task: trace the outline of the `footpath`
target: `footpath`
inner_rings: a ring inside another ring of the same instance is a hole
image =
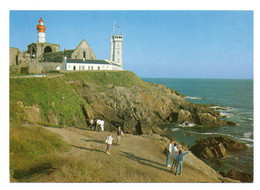
[[[113,142],[110,155],[106,154],[106,148],[105,139],[109,132],[98,132],[75,128],[54,128],[44,127],[47,129],[60,135],[71,147],[69,152],[64,153],[71,157],[80,157],[90,155],[96,159],[103,159],[107,157],[115,157],[115,161],[124,171],[131,166],[140,168],[140,171],[146,171],[152,176],[161,176],[158,178],[154,178],[154,182],[172,182],[185,183],[208,182],[212,183],[225,182],[229,182],[233,183],[238,181],[233,180],[223,177],[214,170],[192,154],[193,153],[189,153],[184,157],[183,166],[183,174],[175,176],[170,170],[170,168],[165,168],[166,157],[163,153],[164,144],[145,137],[126,134],[122,139],[120,145],[117,145],[116,133],[111,133],[114,139]],[[137,182],[129,180],[130,181],[123,180],[118,182]],[[139,182],[152,182],[144,180],[145,181],[140,180]],[[127,162],[127,168],[125,166]]]

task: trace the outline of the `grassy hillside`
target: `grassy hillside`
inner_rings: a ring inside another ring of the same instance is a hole
[[[116,103],[121,102],[123,96],[128,95],[129,100],[136,100],[136,95],[140,95],[140,100],[135,104],[141,104],[143,98],[149,100],[145,91],[154,91],[159,94],[157,99],[161,99],[161,94],[168,93],[169,90],[164,87],[148,85],[135,75],[134,73],[126,71],[118,72],[112,71],[110,72],[99,71],[95,72],[76,72],[66,73],[60,76],[43,78],[10,78],[10,180],[20,182],[220,182],[219,175],[213,170],[199,160],[195,158],[191,155],[186,157],[190,164],[183,167],[186,172],[183,177],[181,176],[173,177],[172,173],[165,167],[165,158],[162,153],[163,148],[167,145],[162,145],[152,140],[148,140],[140,136],[136,136],[125,134],[124,141],[120,146],[113,146],[113,151],[111,155],[105,154],[105,144],[104,142],[107,132],[98,133],[86,130],[86,121],[89,117],[93,117],[98,108],[98,104],[93,104],[93,99],[100,102],[105,99],[108,93],[114,93]],[[109,109],[105,110],[110,114],[108,118],[113,118],[115,112],[113,100],[111,104],[106,104]],[[171,99],[165,98],[163,106],[171,103]],[[144,111],[136,109],[134,114],[141,115]],[[141,124],[134,125],[134,121],[129,122],[130,126],[141,126]],[[92,90],[91,97],[86,98],[86,94],[90,94],[90,90]],[[155,100],[152,99],[145,104],[149,104]],[[104,107],[100,106],[99,109],[104,111]],[[127,103],[124,107],[129,107]],[[47,129],[41,126],[47,126]],[[62,141],[59,135],[63,137]],[[103,92],[107,90],[107,94]],[[152,105],[152,112],[154,108]],[[166,109],[158,108],[160,110]]]
[[[82,106],[88,107],[87,103],[61,78],[57,77],[58,78],[14,78],[10,79],[10,120],[20,120],[20,122],[25,122],[23,118],[23,110],[19,110],[17,104],[18,100],[22,102],[24,106],[31,106],[36,105],[40,108],[41,112],[41,122],[46,123],[52,123],[49,121],[51,117],[55,117],[59,122],[55,124],[70,126],[81,123],[81,124],[85,122],[85,117],[82,112]]]
[[[10,181],[23,181],[38,173],[44,173],[46,174],[53,171],[53,166],[50,161],[50,157],[56,157],[56,154],[61,152],[68,151],[69,147],[58,135],[40,127],[21,126],[21,124],[16,123],[12,122],[10,126]]]
[[[68,73],[63,76],[50,78],[10,78],[10,171],[11,181],[25,181],[35,174],[47,174],[53,171],[55,165],[60,165],[62,161],[66,164],[72,164],[73,160],[67,159],[67,163],[63,157],[58,156],[58,153],[63,152],[69,149],[68,145],[61,140],[58,136],[48,131],[37,125],[61,127],[66,126],[86,126],[86,116],[84,115],[83,106],[91,116],[92,108],[85,100],[78,95],[72,87],[68,84],[70,80],[97,83],[102,87],[108,84],[128,86],[129,87],[133,84],[138,84],[142,85],[143,82],[134,74],[130,72],[78,72],[76,73]],[[40,111],[38,120],[35,111],[39,108]]]
[[[63,79],[67,81],[72,80],[79,80],[85,82],[95,83],[100,86],[104,86],[110,84],[116,85],[119,86],[130,87],[130,89],[132,85],[145,86],[145,83],[138,77],[132,72],[128,71],[119,71],[121,72],[115,71],[98,71],[94,72],[78,72],[66,73]]]

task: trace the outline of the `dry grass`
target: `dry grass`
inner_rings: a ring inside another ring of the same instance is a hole
[[[114,140],[111,151],[111,156],[105,153],[106,146],[104,142],[107,132],[101,132],[97,133],[85,130],[74,128],[48,128],[48,130],[59,133],[67,143],[71,145],[71,148],[69,152],[59,153],[51,153],[44,156],[41,163],[47,167],[41,172],[36,172],[27,178],[23,178],[19,181],[30,182],[127,182],[196,182],[221,182],[218,180],[212,178],[197,170],[185,163],[183,168],[184,172],[184,176],[176,176],[165,167],[165,161],[166,157],[162,154],[162,147],[160,143],[142,137],[130,135],[125,135],[120,146],[116,145],[116,141],[115,134],[113,134]]]
[[[51,155],[56,153],[54,152],[61,152],[69,150],[68,145],[61,140],[58,135],[47,130],[41,127],[24,127],[17,123],[12,123],[10,126],[10,181],[21,181],[25,180],[30,177],[36,173],[49,173],[52,169],[52,164],[46,159],[46,155]]]

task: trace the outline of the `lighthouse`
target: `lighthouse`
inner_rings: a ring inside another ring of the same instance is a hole
[[[38,43],[45,43],[45,33],[46,27],[45,27],[41,16],[40,18],[38,26],[37,24],[38,36]]]

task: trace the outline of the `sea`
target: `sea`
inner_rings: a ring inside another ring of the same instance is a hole
[[[181,143],[185,143],[190,147],[196,144],[196,139],[225,135],[233,139],[244,143],[248,146],[247,150],[236,152],[232,152],[231,156],[226,158],[208,160],[204,159],[202,160],[219,172],[227,172],[231,169],[246,173],[253,174],[253,161],[254,133],[253,98],[253,79],[188,79],[166,78],[142,78],[143,81],[150,82],[158,84],[162,84],[169,88],[173,89],[186,96],[185,99],[191,103],[211,105],[219,110],[224,119],[236,122],[238,125],[234,126],[224,125],[220,127],[205,127],[192,124],[185,125],[173,123],[162,127],[169,137],[173,137]]]

